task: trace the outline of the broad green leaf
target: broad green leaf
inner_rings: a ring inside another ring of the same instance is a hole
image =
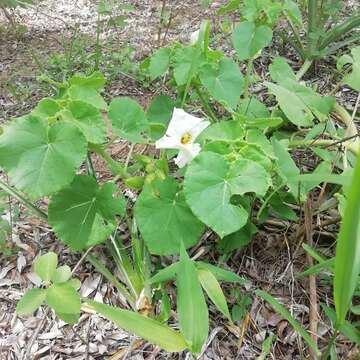
[[[256,231],[256,227],[248,222],[244,227],[237,231],[233,233],[226,236],[219,241],[218,246],[219,250],[225,253],[228,253],[232,251],[241,249],[250,243],[253,235]]]
[[[352,183],[348,191],[347,200],[344,217],[340,229],[337,241],[335,261],[334,280],[334,299],[337,316],[337,320],[339,324],[343,323],[347,314],[354,291],[358,281],[358,276],[360,272],[360,183],[360,155],[358,157],[353,176]]]
[[[16,307],[16,313],[19,315],[29,315],[35,311],[45,300],[46,294],[46,289],[33,288],[33,289],[28,290],[22,297],[18,303]]]
[[[268,174],[262,166],[250,160],[244,159],[240,159],[229,165],[222,155],[210,152],[203,152],[197,156],[189,166],[185,175],[184,188],[186,200],[194,214],[203,222],[211,228],[221,237],[223,237],[240,229],[245,225],[248,219],[248,214],[246,210],[240,206],[233,205],[230,200],[233,195],[240,195],[253,192],[261,196],[265,194],[270,184]]]
[[[146,186],[136,202],[135,209],[135,217],[142,236],[151,253],[159,255],[163,255],[178,254],[181,242],[187,247],[193,246],[198,240],[204,229],[203,225],[193,214],[185,201],[184,195],[175,179],[171,178],[167,178],[163,181],[158,180],[150,185]]]
[[[80,317],[80,313],[74,314],[69,314],[56,312],[56,315],[63,321],[68,324],[74,324],[78,323]]]
[[[242,99],[239,104],[238,113],[244,116],[248,119],[251,120],[255,120],[258,118],[269,118],[271,114],[265,105],[255,98],[253,97],[252,97],[248,99]]]
[[[135,143],[147,143],[150,130],[148,121],[147,121],[145,113],[137,102],[127,97],[116,98],[110,103],[108,115],[112,123],[114,133],[118,136]]]
[[[220,7],[218,11],[217,10],[217,15],[224,15],[228,13],[238,9],[242,1],[243,0],[230,0],[228,3]]]
[[[265,47],[269,45],[272,39],[272,32],[271,28],[265,25],[257,26],[252,22],[247,21],[237,24],[232,35],[232,40],[238,56],[240,60],[245,60],[256,57],[257,54]]]
[[[223,121],[213,124],[209,127],[204,130],[199,137],[199,141],[203,140],[228,141],[232,142],[233,141],[238,141],[243,139],[245,132],[244,128],[240,122],[236,120],[231,120],[229,121]]]
[[[246,284],[246,280],[233,272],[205,262],[199,261],[195,263],[197,268],[200,269],[204,269],[212,272],[212,273],[216,278],[217,280],[222,281],[233,282],[242,284]]]
[[[69,266],[68,265],[64,265],[57,268],[54,273],[51,280],[54,283],[61,283],[65,282],[69,280],[71,276],[71,270]]]
[[[208,310],[205,299],[198,277],[197,270],[193,261],[189,258],[183,245],[182,244],[180,251],[179,269],[176,278],[177,282],[177,307],[180,329],[192,353],[196,354],[200,353],[201,349],[207,338],[209,329],[209,325]]]
[[[274,309],[277,312],[284,317],[294,329],[306,342],[315,353],[318,357],[321,353],[317,347],[315,342],[307,332],[296,319],[294,319],[288,310],[273,297],[267,293],[261,290],[256,290],[256,295],[260,297],[264,300],[268,302]]]
[[[165,133],[172,116],[174,107],[175,106],[174,102],[170,97],[163,95],[159,95],[154,98],[150,104],[146,114],[148,120],[150,124],[151,133],[151,137],[152,141],[155,141],[162,137]]]
[[[291,156],[282,143],[281,143],[274,138],[272,138],[272,142],[275,156],[278,158],[276,162],[278,167],[278,172],[284,183],[290,190],[290,191],[295,198],[299,197],[299,190],[301,194],[301,189],[299,186],[299,180],[300,171],[293,160]]]
[[[19,189],[24,191],[32,197],[37,199],[46,195],[52,194],[71,182],[75,175],[75,171],[81,164],[86,157],[87,147],[86,141],[80,130],[74,125],[67,123],[57,123],[49,127],[47,122],[38,117],[29,116],[25,118],[21,118],[11,123],[4,128],[4,132],[0,137],[0,164],[8,173],[10,178],[15,186]]]
[[[57,101],[50,98],[43,98],[38,104],[32,112],[33,115],[37,115],[41,117],[50,117],[55,116],[55,114],[59,112],[61,108],[60,107]]]
[[[50,282],[56,270],[58,262],[58,255],[53,252],[48,252],[48,253],[37,258],[34,264],[34,270],[37,275],[45,282]]]
[[[82,101],[91,105],[101,110],[107,110],[107,105],[103,98],[102,97],[98,92],[98,91],[93,88],[87,86],[73,85],[68,89],[68,93],[71,100],[75,101],[77,100]]]
[[[81,302],[80,299],[80,295],[76,291],[69,283],[65,282],[65,283],[54,284],[50,286],[47,290],[46,295],[46,302],[56,313],[69,314],[78,314],[80,311]]]
[[[237,64],[229,58],[222,58],[218,64],[218,68],[214,69],[211,65],[206,65],[201,68],[200,75],[200,80],[209,92],[211,96],[221,103],[232,109],[236,107],[240,99],[240,96],[243,90],[244,80],[241,72]]]
[[[180,86],[188,83],[197,71],[200,65],[201,53],[198,47],[187,47],[185,48],[180,48],[176,50],[174,58],[175,63],[174,64],[174,75],[176,83]]]
[[[153,98],[151,102],[147,111],[147,118],[151,124],[160,124],[165,126],[163,127],[167,127],[173,114],[173,110],[175,105],[173,100],[168,96],[164,95],[160,95]]]
[[[103,88],[105,84],[105,80],[103,74],[98,71],[93,72],[90,76],[84,76],[79,74],[75,74],[69,81],[70,85],[76,85],[91,88],[97,90],[99,90]]]
[[[76,290],[79,290],[81,286],[81,283],[79,279],[75,278],[72,278],[66,282]]]
[[[269,89],[273,95],[275,95],[280,107],[290,121],[296,125],[300,127],[308,127],[313,125],[313,121],[314,117],[311,111],[308,107],[298,95],[292,91],[281,85],[277,85],[269,82],[264,82]]]
[[[295,74],[292,69],[288,63],[284,58],[280,57],[276,57],[273,61],[272,63],[269,67],[270,74],[272,79],[276,82],[280,83],[285,79],[290,80],[297,81],[296,75]]]
[[[71,185],[65,188],[53,196],[50,201],[49,208],[49,223],[53,228],[58,237],[67,244],[74,250],[80,250],[103,241],[111,234],[115,227],[115,215],[124,215],[125,207],[124,199],[112,197],[117,190],[116,184],[108,183],[100,187],[92,176],[77,176]]]
[[[360,315],[360,305],[355,305],[357,306],[352,306],[351,308],[351,312],[356,315]]]
[[[360,46],[356,47],[351,50],[352,58],[352,71],[351,73],[344,76],[343,83],[348,85],[358,92],[360,92]]]
[[[211,271],[207,270],[200,269],[198,272],[198,276],[201,284],[203,288],[209,297],[220,312],[227,318],[232,321],[224,294],[216,278]]]
[[[293,22],[298,25],[302,25],[303,24],[302,15],[301,11],[296,1],[290,0],[285,0],[284,4],[284,8],[286,12]]]
[[[145,339],[150,342],[157,345],[168,352],[179,352],[187,348],[186,343],[182,335],[169,327],[158,322],[134,312],[113,307],[93,301],[89,301],[88,303],[91,308],[111,321],[121,328],[127,331]]]
[[[64,120],[69,121],[73,123],[82,131],[88,142],[95,143],[95,144],[102,143],[106,142],[106,127],[102,116],[99,110],[95,107],[82,101],[71,101],[68,105],[68,109],[61,113]]]
[[[151,56],[150,61],[149,70],[151,79],[153,80],[162,75],[167,71],[170,63],[170,56],[171,50],[167,48],[160,48]]]

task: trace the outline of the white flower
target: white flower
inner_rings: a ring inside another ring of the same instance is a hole
[[[191,161],[194,157],[198,155],[201,149],[200,144],[194,142],[195,140],[204,129],[210,125],[210,122],[200,118],[198,118],[187,113],[181,109],[175,108],[167,130],[165,135],[155,143],[156,148],[161,149],[178,149],[179,152],[174,162],[181,168]]]
[[[199,38],[200,33],[200,29],[199,29],[195,31],[190,34],[190,42],[189,40],[190,45],[195,45],[197,42]]]

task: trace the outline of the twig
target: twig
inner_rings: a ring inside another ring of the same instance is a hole
[[[316,276],[313,274],[309,276],[309,292],[310,296],[309,317],[310,330],[311,336],[316,345],[317,343],[318,312],[317,297]],[[309,195],[306,202],[304,212],[305,237],[307,244],[311,247],[313,247],[313,222],[312,215],[313,217],[312,208],[312,202],[311,195]],[[307,252],[307,258],[308,266],[311,267],[314,265],[312,257]],[[310,355],[313,360],[317,360],[317,354],[311,349],[309,349]]]
[[[30,358],[31,353],[31,349],[33,346],[35,341],[38,336],[41,329],[42,328],[45,321],[50,312],[51,308],[47,307],[42,318],[34,332],[28,344],[26,352],[23,358],[23,360],[29,360]],[[73,275],[84,260],[89,253],[93,248],[94,247],[91,247],[85,252],[72,270],[71,274]]]

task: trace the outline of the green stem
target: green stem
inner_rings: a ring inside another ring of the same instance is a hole
[[[245,99],[249,98],[249,94],[250,78],[252,72],[253,66],[253,59],[249,59],[247,66],[246,74],[245,78],[244,89],[244,97]]]
[[[318,17],[322,15],[320,13],[318,10],[317,4],[317,0],[308,0],[308,18],[307,41],[307,46],[306,55],[308,59],[314,58],[317,47],[318,36],[316,34]]]
[[[296,75],[297,80],[300,80],[306,73],[310,68],[313,63],[313,60],[306,59],[305,61],[299,70]]]
[[[257,220],[259,221],[261,215],[267,205],[271,199],[279,190],[285,186],[285,184],[282,184],[280,185],[274,189],[272,193],[266,198],[259,210],[257,214]]]
[[[197,94],[201,101],[209,116],[213,123],[214,122],[218,122],[218,120],[216,116],[208,102],[203,95],[200,90],[198,85],[195,85],[194,87]]]
[[[329,31],[327,35],[322,41],[319,47],[321,49],[323,49],[331,43],[336,41],[341,37],[350,31],[359,26],[360,26],[360,15],[357,15],[357,16],[349,18],[341,24],[337,26],[336,26],[331,30]]]
[[[100,46],[100,38],[101,28],[101,24],[100,19],[101,21],[101,16],[99,12],[98,14],[97,20],[96,37],[96,43],[95,58],[95,62],[94,71],[95,71],[99,70],[100,62],[100,55],[101,51]]]
[[[331,349],[333,346],[335,342],[337,336],[338,330],[338,326],[336,326],[334,330],[334,332],[327,346],[325,351],[321,357],[321,360],[326,360],[328,359],[330,355]]]
[[[41,218],[47,221],[48,217],[47,214],[34,205],[28,200],[21,195],[15,190],[9,186],[1,180],[0,181],[0,188],[2,189],[8,194],[16,199],[20,202],[24,204],[27,208],[33,212]]]
[[[113,159],[105,150],[101,145],[93,144],[89,144],[89,149],[93,151],[98,155],[104,159],[107,163],[111,171],[120,178],[124,178],[128,177],[128,174],[124,166],[122,165],[118,162]]]
[[[88,174],[96,179],[96,175],[91,158],[91,155],[89,151],[87,154],[87,159],[86,159]]]
[[[301,53],[301,57],[302,56],[306,53],[305,52],[300,36],[298,31],[297,30],[290,17],[284,12],[286,19],[292,30],[294,37],[299,53]]]

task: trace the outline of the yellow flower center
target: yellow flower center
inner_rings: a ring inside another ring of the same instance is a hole
[[[185,145],[190,143],[192,139],[192,135],[191,134],[187,132],[188,133],[186,133],[182,136],[180,142],[181,140],[181,144]]]

